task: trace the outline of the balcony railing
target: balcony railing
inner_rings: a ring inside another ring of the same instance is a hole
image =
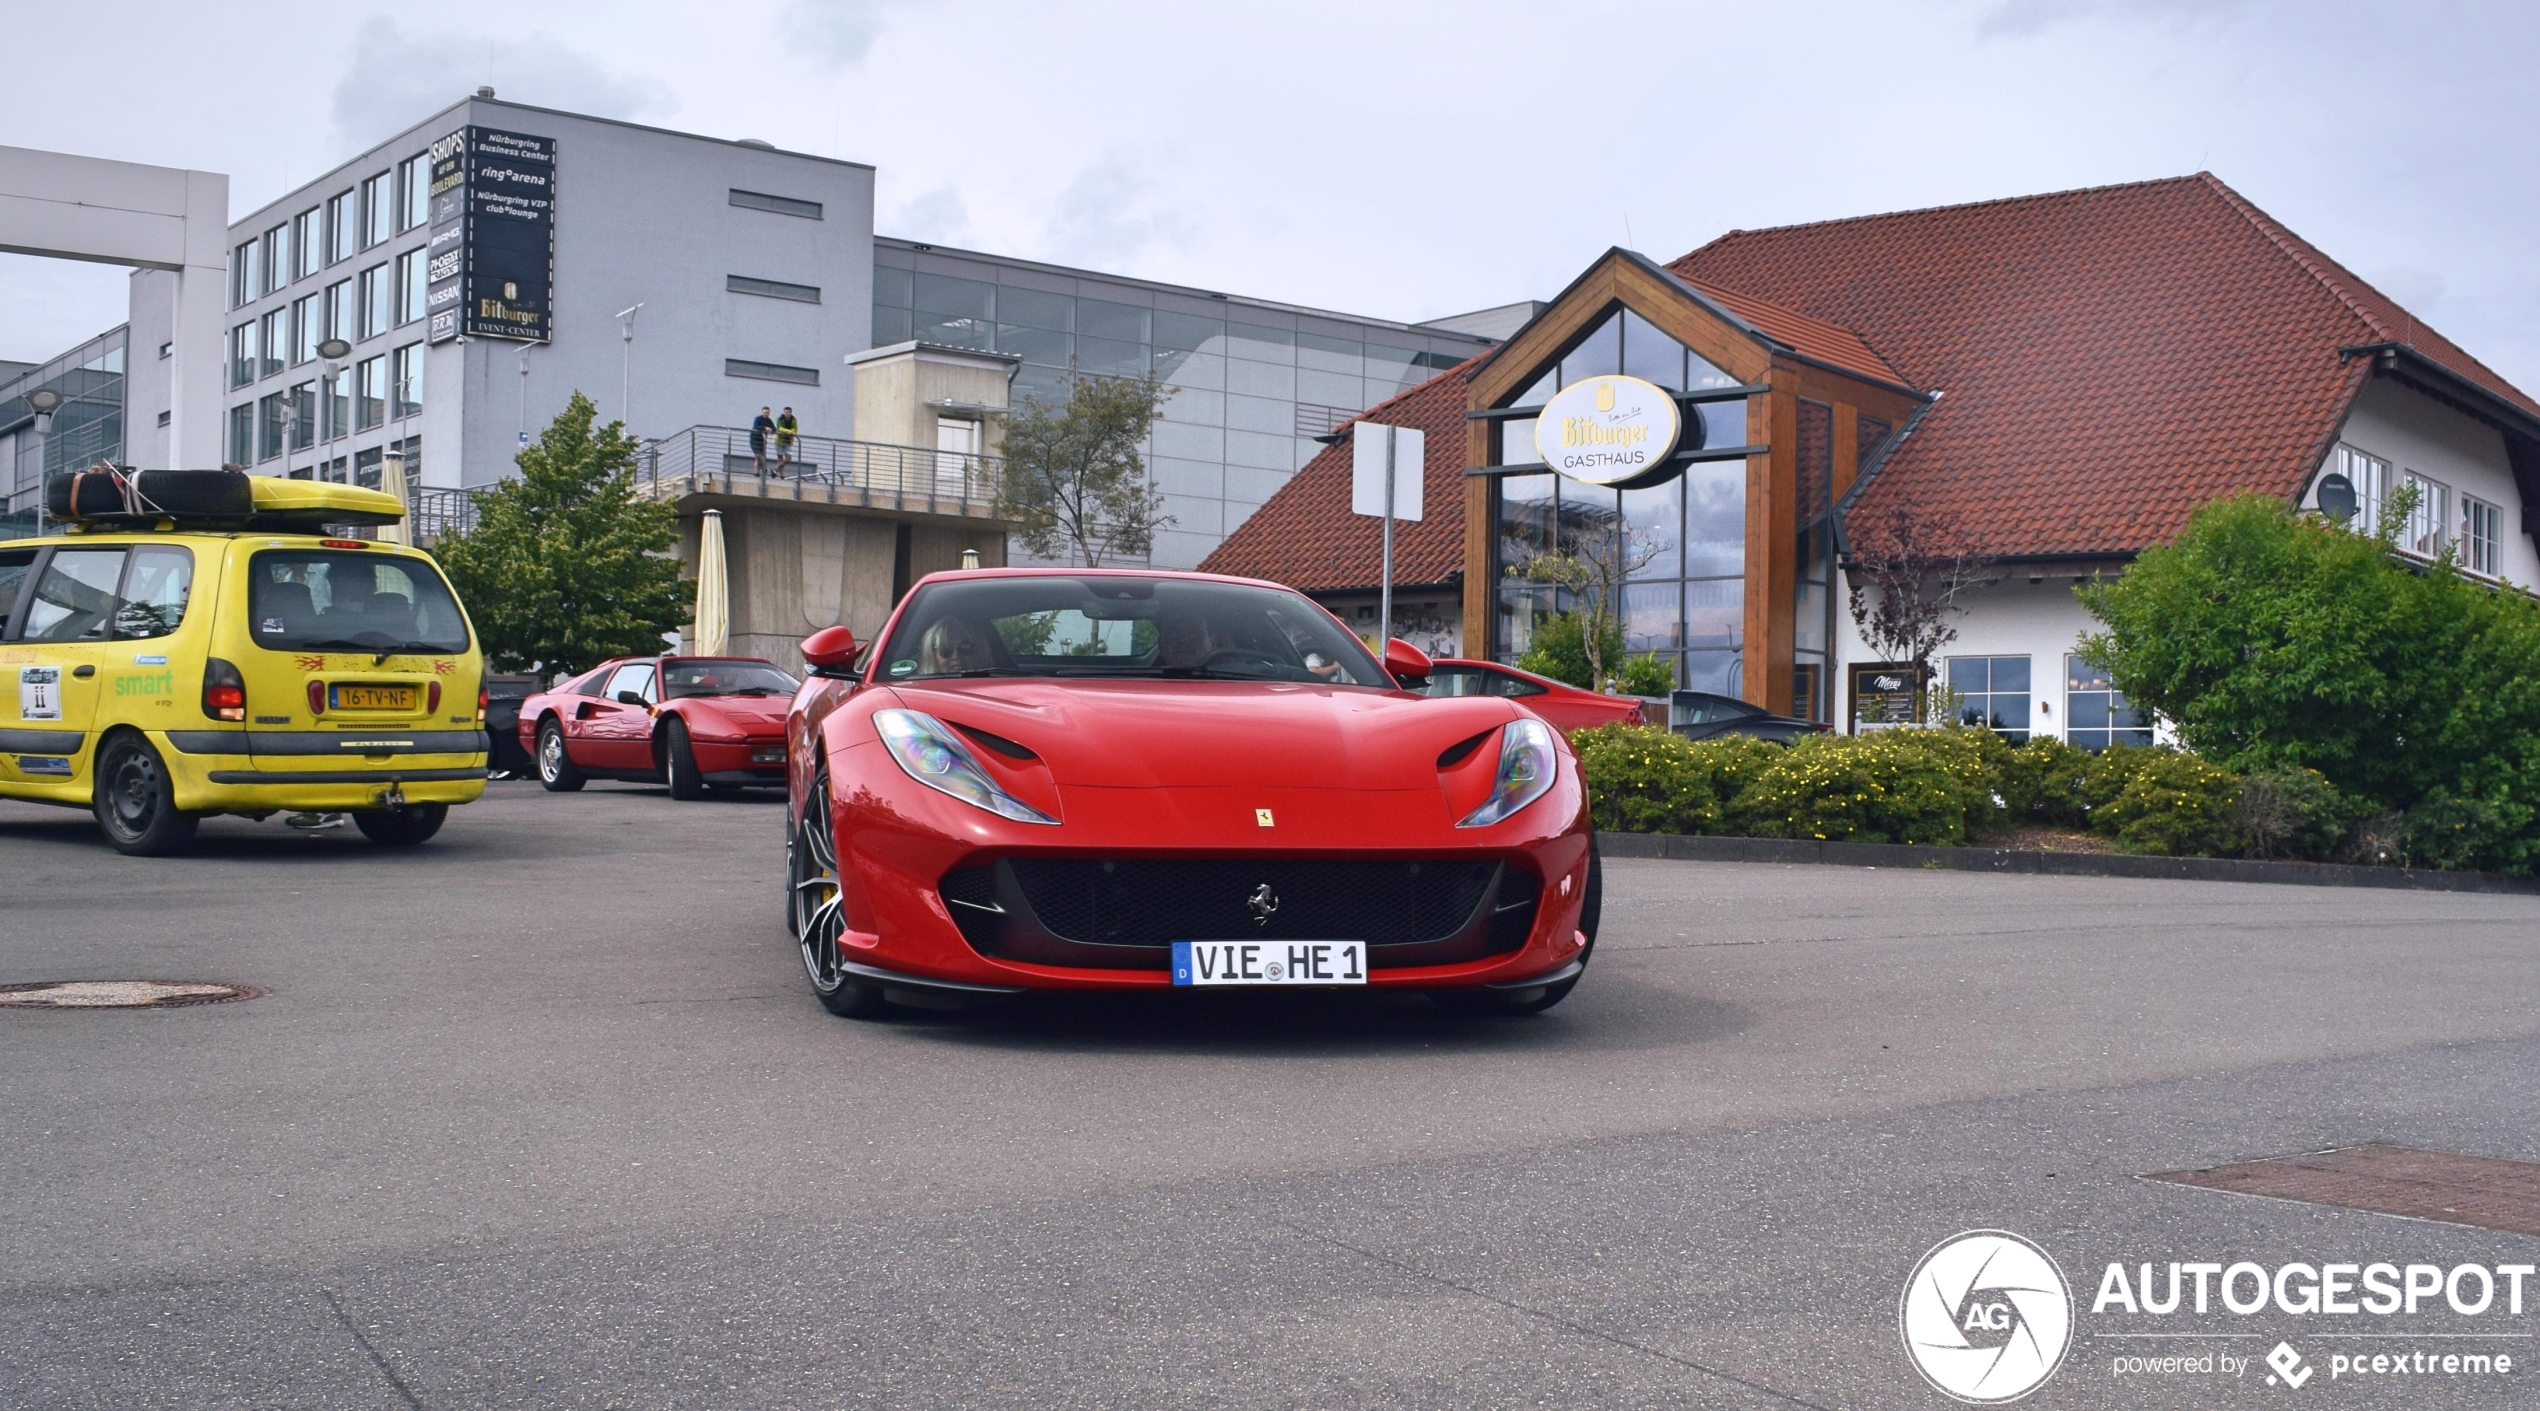
[[[697,426],[646,444],[638,470],[638,484],[658,499],[708,493],[857,505],[974,518],[992,518],[1001,464],[996,456],[881,443],[801,436],[781,457],[771,437],[765,453],[753,455],[746,429]]]

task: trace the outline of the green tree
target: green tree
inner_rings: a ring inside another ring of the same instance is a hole
[[[1657,653],[1629,656],[1621,626],[1609,618],[1572,610],[1536,621],[1529,645],[1516,664],[1523,670],[1589,689],[1596,689],[1596,663],[1616,664],[1606,680],[1609,687],[1627,694],[1650,696],[1665,695],[1674,687],[1673,668]],[[1587,638],[1591,623],[1601,630],[1597,652],[1590,653]]]
[[[2454,864],[2526,870],[2540,841],[2533,827],[2540,798],[2540,602],[2465,579],[2447,559],[2419,568],[2395,558],[2389,534],[2357,534],[2297,513],[2280,498],[2254,494],[2217,501],[2200,509],[2175,543],[2144,552],[2120,579],[2080,588],[2081,600],[2106,626],[2081,644],[2134,703],[2168,718],[2191,749],[2234,772],[2313,769],[2347,796],[2378,807],[2444,814],[2447,858]],[[2381,516],[2394,527],[2407,519],[2404,497]]]
[[[1071,557],[1086,567],[1099,567],[1105,557],[1140,556],[1149,550],[1155,530],[1175,521],[1162,512],[1163,497],[1148,485],[1139,451],[1170,393],[1150,375],[1139,379],[1078,378],[1064,406],[1053,407],[1032,396],[1007,421],[996,499],[999,514],[1017,524],[1016,533],[1032,554],[1045,558]]]
[[[676,540],[676,511],[670,504],[637,498],[634,473],[637,444],[617,421],[597,427],[594,402],[578,391],[535,443],[518,453],[519,476],[477,493],[477,525],[441,539],[435,552],[465,603],[490,658],[505,668],[576,672],[608,657],[659,651],[663,635],[688,617],[691,604],[669,551]]]

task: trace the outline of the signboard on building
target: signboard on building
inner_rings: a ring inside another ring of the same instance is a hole
[[[1416,522],[1424,518],[1425,438],[1422,429],[1379,425],[1361,421],[1353,431],[1352,513],[1378,518],[1388,513],[1387,476],[1392,478],[1390,509],[1392,519]]]
[[[428,151],[431,166],[426,308],[430,342],[439,343],[467,334],[543,342],[551,340],[556,160],[553,139],[469,125],[435,142]]]
[[[1681,418],[1673,394],[1645,380],[1620,374],[1588,377],[1564,387],[1543,406],[1535,426],[1536,447],[1545,464],[1558,473],[1590,484],[1613,485],[1651,472],[1674,451],[1681,429]]]

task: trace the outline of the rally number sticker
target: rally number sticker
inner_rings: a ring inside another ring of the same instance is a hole
[[[61,701],[58,666],[30,666],[21,668],[19,675],[19,711],[22,721],[57,721],[61,719]]]

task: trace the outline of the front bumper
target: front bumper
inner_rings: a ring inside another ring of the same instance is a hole
[[[905,979],[1033,990],[1169,989],[1169,946],[1141,936],[1146,950],[1001,944],[957,920],[944,893],[946,875],[984,868],[1011,880],[1010,859],[1221,864],[1400,863],[1445,860],[1493,867],[1511,891],[1531,889],[1534,909],[1521,934],[1490,936],[1489,900],[1447,938],[1410,936],[1400,951],[1362,935],[1323,935],[1317,939],[1371,939],[1368,988],[1419,989],[1541,985],[1581,958],[1585,941],[1578,931],[1592,836],[1572,766],[1547,796],[1493,828],[1456,829],[1437,790],[1324,790],[1289,788],[1066,789],[1066,817],[1058,827],[1013,823],[910,781],[876,745],[856,745],[833,756],[834,823],[846,896],[845,960]],[[1273,826],[1257,827],[1258,810],[1273,816]]]

